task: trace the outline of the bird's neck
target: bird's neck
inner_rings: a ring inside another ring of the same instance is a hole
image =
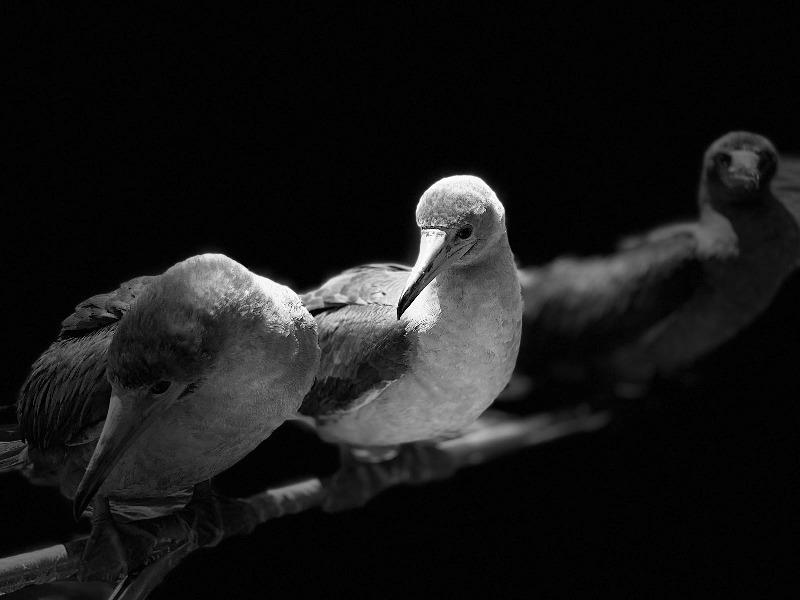
[[[724,192],[715,193],[710,185],[701,185],[699,195],[700,222],[704,225],[713,225],[723,220],[727,221],[734,230],[740,234],[744,233],[743,228],[766,219],[770,219],[780,207],[780,203],[767,188],[758,197],[754,197],[741,202],[733,202],[721,196]]]
[[[478,319],[497,309],[514,313],[521,312],[521,298],[520,287],[513,256],[507,236],[503,235],[492,247],[486,249],[480,259],[466,265],[454,266],[438,275],[421,294],[422,302],[411,304],[415,310],[409,316],[411,320],[423,325],[431,325],[435,322],[442,325],[452,320],[467,321]]]
[[[700,221],[702,237],[708,247],[716,253],[722,248],[723,254],[759,256],[765,253],[777,252],[795,256],[798,242],[798,232],[796,223],[781,202],[768,190],[759,198],[747,203],[715,202],[712,194],[701,187],[700,204]],[[771,257],[772,262],[786,257],[782,256]]]
[[[698,194],[701,222],[705,219],[715,220],[720,214],[732,222],[741,219],[750,219],[761,214],[767,214],[777,202],[768,187],[762,188],[758,194],[738,202],[730,197],[731,192],[704,178],[701,182]]]

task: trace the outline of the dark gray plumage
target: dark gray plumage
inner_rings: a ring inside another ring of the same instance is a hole
[[[525,308],[519,370],[540,375],[582,379],[592,375],[615,382],[645,383],[658,373],[667,374],[684,367],[731,338],[766,308],[800,257],[800,232],[796,219],[774,195],[800,189],[800,168],[795,165],[783,169],[773,191],[769,188],[779,159],[773,145],[760,135],[733,131],[714,142],[705,153],[698,196],[700,214],[698,220],[670,225],[622,240],[617,254],[601,257],[559,259],[546,266],[520,270]]]
[[[525,305],[524,344],[526,351],[542,355],[597,353],[609,349],[640,334],[643,329],[666,316],[691,296],[702,277],[701,263],[697,256],[697,242],[689,233],[680,233],[673,237],[606,257],[580,258],[563,257],[542,268],[521,270],[520,277]]]
[[[27,443],[27,459],[31,465],[30,475],[39,481],[60,485],[65,495],[71,496],[78,484],[97,440],[108,409],[111,387],[106,377],[106,354],[119,321],[154,278],[144,275],[123,283],[114,291],[93,296],[77,305],[74,312],[63,321],[57,340],[35,361],[21,389],[17,404],[17,416],[21,433]]]

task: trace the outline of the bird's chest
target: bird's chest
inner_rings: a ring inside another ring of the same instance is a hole
[[[748,324],[770,304],[784,280],[794,267],[800,242],[796,229],[784,220],[766,218],[750,220],[737,227],[735,244],[717,257],[706,262],[703,281],[695,295],[651,336],[651,348],[667,362],[673,357],[693,358],[729,339]]]
[[[440,318],[430,329],[419,332],[412,376],[426,382],[431,396],[443,398],[452,394],[470,397],[483,397],[499,391],[506,383],[514,364],[519,345],[521,318],[512,304],[504,306],[498,302],[498,298],[494,294],[487,296],[467,297],[461,305],[446,311],[447,317]]]
[[[145,431],[115,469],[105,486],[115,497],[148,497],[188,487],[208,479],[236,463],[267,437],[280,423],[269,409],[271,403],[264,400],[263,394],[255,393],[246,396],[232,390],[210,395],[196,394],[170,408],[160,419]]]
[[[341,422],[340,426],[346,428],[348,441],[369,445],[383,445],[409,442],[457,432],[473,422],[490,404],[510,379],[519,349],[522,309],[522,303],[518,280],[514,276],[488,293],[479,289],[448,290],[446,302],[440,301],[435,286],[420,305],[417,314],[409,308],[414,326],[411,364],[409,370],[385,389],[378,398]]]
[[[769,303],[788,274],[794,267],[798,249],[798,236],[794,228],[782,227],[778,224],[766,222],[761,230],[752,230],[748,228],[739,239],[737,253],[729,258],[709,263],[707,270],[710,288],[740,307],[743,313],[762,310]]]
[[[748,219],[737,225],[734,251],[722,255],[719,259],[708,261],[705,268],[706,282],[700,289],[692,309],[700,316],[737,330],[749,322],[770,304],[784,280],[794,267],[800,241],[794,224],[769,214],[759,219]]]

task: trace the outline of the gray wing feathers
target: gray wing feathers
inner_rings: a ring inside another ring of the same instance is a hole
[[[112,326],[79,338],[56,341],[36,360],[21,390],[18,403],[18,416],[20,427],[25,438],[34,448],[45,449],[64,444],[87,425],[105,418],[111,389],[105,377],[106,354],[113,332]]]
[[[364,265],[347,271],[327,282],[320,288],[303,296],[303,301],[317,319],[320,347],[322,352],[320,368],[314,385],[304,400],[300,412],[306,415],[322,417],[355,410],[375,397],[369,392],[378,392],[407,370],[411,341],[404,322],[397,319],[396,306],[410,269],[399,265]]]
[[[409,267],[396,264],[369,264],[347,270],[329,280],[319,288],[301,295],[301,300],[308,310],[313,314],[326,310],[351,305],[365,306],[371,304],[395,306],[410,271]]]
[[[96,330],[119,321],[138,295],[147,287],[154,276],[142,276],[125,282],[114,292],[96,295],[82,302],[75,308],[75,312],[63,321],[59,338],[70,337]]]
[[[543,268],[525,270],[520,275],[525,303],[524,336],[544,351],[548,352],[587,346],[596,349],[606,344],[615,344],[641,333],[674,310],[694,293],[701,279],[702,267],[696,256],[697,241],[689,232],[680,231],[671,237],[637,247],[606,257],[581,259],[562,258]]]
[[[106,379],[106,354],[117,323],[142,291],[152,281],[153,277],[140,277],[124,283],[114,292],[94,296],[78,305],[73,314],[63,321],[59,337],[34,363],[28,376],[21,389],[17,404],[17,416],[23,436],[32,447],[42,450],[65,444],[87,427],[104,419],[107,411],[111,388]]]

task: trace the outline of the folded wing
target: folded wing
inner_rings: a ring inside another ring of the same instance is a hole
[[[406,330],[406,323],[397,319],[396,306],[410,271],[409,267],[392,264],[371,264],[351,269],[331,279],[318,289],[303,295],[302,299],[307,308],[315,317],[318,324],[321,361],[316,381],[300,408],[302,414],[322,418],[358,409],[377,397],[384,388],[408,369],[411,338]]]
[[[73,314],[64,320],[58,338],[35,362],[20,392],[17,404],[17,414],[22,434],[30,446],[42,450],[66,444],[81,436],[85,429],[105,419],[111,390],[105,375],[107,350],[118,322],[129,309],[136,298],[150,283],[152,277],[140,277],[124,283],[115,291],[94,296],[80,303]]]
[[[561,258],[543,267],[526,269],[520,272],[525,308],[523,323],[523,342],[526,352],[535,352],[543,356],[601,351],[640,335],[673,312],[694,293],[702,278],[702,266],[697,257],[696,237],[689,231],[679,228],[673,234],[606,257],[574,258]]]

